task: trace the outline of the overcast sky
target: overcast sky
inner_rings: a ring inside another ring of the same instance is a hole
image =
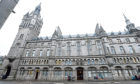
[[[126,25],[122,14],[125,13],[125,15],[132,21],[130,22],[134,22],[136,26],[140,25],[140,0],[20,0],[18,4],[14,10],[16,12],[15,14],[11,14],[0,31],[0,55],[7,55],[12,44],[18,31],[19,25],[21,22],[23,15],[29,11],[30,12],[34,10],[37,5],[41,2],[42,4],[41,17],[42,15],[44,23],[41,31],[40,36],[51,36],[58,25],[59,25],[63,34],[63,35],[67,35],[71,34],[72,35],[79,34],[94,33],[96,24],[97,23],[101,24],[106,31],[107,32],[112,32],[124,31]]]

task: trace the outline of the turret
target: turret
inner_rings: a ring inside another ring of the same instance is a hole
[[[136,27],[135,29],[135,24],[130,22],[130,20],[123,14],[126,24],[126,28],[128,29],[129,33],[132,33],[137,31]]]
[[[59,38],[59,39],[63,37],[62,34],[60,27],[58,26],[54,32],[52,36],[52,39],[56,39]]]
[[[106,32],[100,24],[100,27],[98,23],[97,23],[95,31],[96,36],[106,36],[107,35]]]

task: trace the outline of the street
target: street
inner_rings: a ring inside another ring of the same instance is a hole
[[[89,82],[83,81],[69,82],[54,82],[40,81],[0,81],[0,84],[140,84],[140,81],[113,81],[99,82]]]

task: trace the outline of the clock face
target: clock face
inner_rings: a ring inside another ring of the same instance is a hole
[[[31,24],[35,24],[36,21],[33,19],[32,18]]]

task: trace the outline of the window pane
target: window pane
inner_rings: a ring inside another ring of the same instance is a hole
[[[130,44],[129,48],[129,52],[131,55],[134,51],[133,52],[133,48]]]

